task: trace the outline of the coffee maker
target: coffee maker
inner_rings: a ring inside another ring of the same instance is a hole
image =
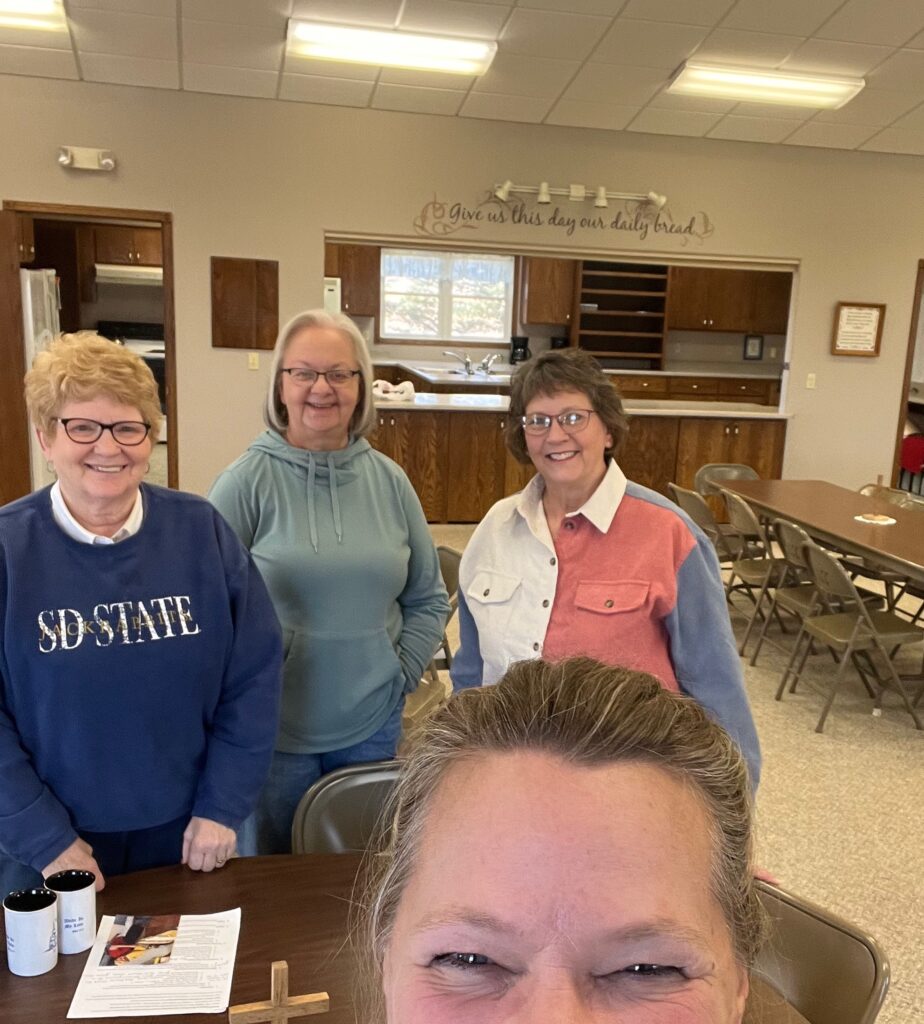
[[[526,336],[511,336],[510,364],[515,365],[523,362],[531,357],[531,352],[528,346],[530,339]]]

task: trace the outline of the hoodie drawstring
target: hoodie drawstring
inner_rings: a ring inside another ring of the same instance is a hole
[[[307,491],[308,520],[310,541],[315,552],[319,551],[316,509],[315,505],[316,497],[315,481],[317,464],[313,453],[309,453],[308,464]],[[333,455],[328,455],[326,461],[329,474],[331,503],[333,520],[338,543],[342,544],[343,532],[337,470]]]
[[[335,530],[338,539],[338,543],[342,544],[343,534],[339,494],[338,476],[336,466],[333,455],[328,454],[327,461],[329,473],[332,512]]]
[[[316,462],[313,454],[309,453],[307,487],[307,499],[308,513],[309,535],[313,550],[317,553],[319,549],[318,542],[318,535],[316,518],[315,499],[315,490]]]

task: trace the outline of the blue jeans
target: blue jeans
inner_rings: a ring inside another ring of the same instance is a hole
[[[243,823],[237,835],[238,852],[243,856],[290,853],[292,820],[299,802],[308,788],[322,776],[344,766],[391,759],[395,757],[401,732],[401,721],[404,703],[403,698],[380,728],[368,738],[348,747],[329,752],[310,754],[287,753],[278,751],[274,753],[268,778],[254,814]]]

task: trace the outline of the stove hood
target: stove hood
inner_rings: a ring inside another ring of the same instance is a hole
[[[146,266],[114,264],[96,263],[95,270],[97,283],[159,286],[163,285],[163,268],[158,266]]]

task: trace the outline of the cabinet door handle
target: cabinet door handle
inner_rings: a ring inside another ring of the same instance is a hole
[[[133,253],[129,250],[128,256],[129,262],[133,262],[134,261],[133,257]]]
[[[693,385],[692,383],[692,388],[693,390],[697,390],[699,386],[699,385],[694,383]]]
[[[642,386],[643,388],[647,388],[649,386],[649,382],[645,381],[647,382],[642,382]]]
[[[737,426],[735,426],[734,431],[735,436],[738,436],[739,434],[739,427]]]
[[[390,420],[390,424],[393,428],[394,427],[396,422],[394,418],[391,418]]]
[[[35,246],[30,244],[29,249],[30,255],[34,257],[35,253]]]
[[[730,429],[727,425],[724,429],[724,435],[727,436],[729,435]]]
[[[740,389],[741,391],[745,391],[747,388],[747,386],[745,385],[740,385]]]

